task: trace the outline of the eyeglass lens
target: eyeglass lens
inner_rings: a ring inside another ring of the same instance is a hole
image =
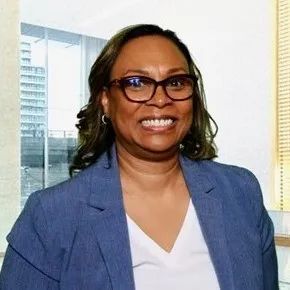
[[[145,101],[150,99],[153,95],[155,91],[157,84],[154,80],[146,77],[139,76],[130,77],[122,79],[121,84],[125,93],[129,99],[137,101]],[[192,78],[188,76],[174,76],[167,79],[163,80],[161,84],[164,89],[169,97],[176,100],[181,100],[190,97],[193,93],[194,86],[194,82]]]

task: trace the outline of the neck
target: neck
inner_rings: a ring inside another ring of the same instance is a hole
[[[129,153],[126,149],[121,146],[117,146],[117,152],[120,171],[122,185],[125,192],[129,187],[131,191],[137,192],[137,188],[142,188],[142,194],[148,194],[156,196],[156,194],[160,195],[164,195],[172,186],[176,186],[177,182],[182,178],[182,173],[179,162],[179,156],[178,151],[165,159],[155,161],[140,158]],[[128,194],[132,194],[129,191]]]

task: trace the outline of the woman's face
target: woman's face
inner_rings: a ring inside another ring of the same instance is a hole
[[[162,87],[158,86],[154,96],[149,101],[142,103],[131,102],[127,99],[119,86],[111,86],[109,90],[103,91],[101,100],[105,114],[111,120],[116,136],[116,144],[135,156],[152,158],[177,152],[180,143],[190,128],[192,121],[192,98],[181,101],[173,101],[166,95]],[[112,69],[111,74],[111,80],[118,79],[130,76],[146,76],[158,81],[163,80],[171,76],[179,74],[188,74],[189,70],[186,59],[174,43],[162,36],[144,36],[132,40],[125,44],[120,52]]]

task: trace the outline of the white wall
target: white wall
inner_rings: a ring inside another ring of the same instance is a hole
[[[219,133],[217,139],[219,150],[219,156],[218,161],[247,167],[255,173],[260,181],[264,194],[266,204],[273,189],[272,169],[273,129],[274,112],[272,76],[273,66],[273,9],[271,0],[223,0],[217,1],[205,0],[201,1],[193,0],[162,0],[158,1],[148,0],[141,0],[73,1],[65,0],[61,1],[27,0],[22,0],[22,21],[66,30],[99,37],[108,38],[119,29],[130,24],[141,23],[155,23],[176,31],[189,47],[204,76],[209,109],[219,126]],[[53,10],[55,13],[46,13]]]

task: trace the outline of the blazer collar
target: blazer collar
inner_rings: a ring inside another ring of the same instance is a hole
[[[109,150],[102,155],[95,164],[91,165],[89,176],[90,197],[89,198],[88,204],[93,207],[97,208],[101,210],[112,207],[117,206],[121,206],[123,202],[121,185],[120,176],[115,145],[113,145],[110,150]]]
[[[186,157],[182,155],[180,155],[180,162],[184,177],[187,185],[190,191],[191,196],[192,198],[193,194],[197,196],[203,196],[204,194],[208,194],[215,188],[215,184],[213,180],[208,176],[208,172],[207,172],[200,166],[200,162],[196,161],[193,161]]]
[[[125,211],[123,202],[120,177],[115,146],[112,146],[111,150],[101,156],[98,161],[89,168],[89,180],[90,194],[88,202],[89,207],[87,212],[88,216],[88,225],[91,235],[95,238],[91,239],[96,243],[93,247],[99,247],[102,253],[110,278],[113,290],[135,290],[131,256],[129,236]]]
[[[225,223],[225,218],[223,212],[223,205],[221,197],[223,194],[220,190],[226,190],[225,188],[219,189],[215,180],[217,177],[217,173],[212,173],[212,163],[207,161],[195,162],[184,157],[181,157],[181,164],[185,180],[190,193],[192,202],[195,208],[204,238],[206,242],[213,265],[220,285],[220,289],[235,289],[234,285],[233,270],[228,249],[229,247],[226,236]]]

